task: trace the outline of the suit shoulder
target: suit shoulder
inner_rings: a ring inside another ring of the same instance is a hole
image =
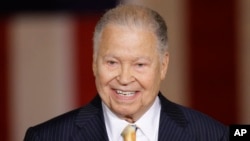
[[[192,133],[190,134],[201,136],[200,138],[204,137],[204,136],[208,136],[215,139],[215,137],[220,137],[221,140],[228,140],[229,134],[229,130],[228,126],[227,126],[210,116],[199,111],[189,108],[181,106],[180,107],[188,120],[188,129],[193,129],[189,131]]]
[[[48,129],[52,127],[54,128],[57,127],[68,125],[73,124],[75,118],[79,112],[81,108],[77,108],[79,109],[75,109],[71,111],[67,112],[57,116],[46,121],[36,125],[31,128],[36,129],[41,129],[45,128]]]
[[[220,140],[227,140],[229,132],[229,131],[228,127],[223,124],[212,117],[206,114],[194,109],[172,102],[162,97],[161,99],[163,112],[164,114],[180,127],[181,127],[186,130],[184,131],[199,140],[209,140],[207,139],[213,140],[215,141],[219,139]],[[206,137],[210,137],[208,139]]]
[[[206,114],[194,109],[180,105],[179,106],[179,107],[184,114],[187,119],[188,119],[189,123],[200,124],[201,124],[202,127],[202,123],[204,124],[206,123],[212,125],[210,124],[217,126],[223,126],[224,128],[224,125],[220,122],[212,117]]]
[[[92,101],[92,102],[82,107],[68,112],[63,114],[44,122],[29,128],[26,133],[25,136],[25,141],[53,141],[57,140],[64,141],[72,140],[73,137],[84,127],[88,125],[89,127],[91,121],[94,122],[93,119],[101,118],[102,112],[101,108]],[[81,135],[78,136],[82,136],[82,133]]]
[[[209,125],[225,127],[223,124],[210,116],[197,110],[190,108],[189,107],[178,104],[171,101],[170,101],[162,96],[161,100],[164,111],[173,119],[182,120],[180,121],[186,122],[190,124],[193,124],[199,126],[204,126],[204,124],[209,124]]]
[[[204,137],[205,136],[216,137],[227,138],[229,133],[229,128],[225,125],[212,117],[206,114],[191,108],[180,105],[177,106],[180,108],[184,115],[187,120],[188,124],[187,129],[191,129],[187,131],[196,136],[200,136]]]

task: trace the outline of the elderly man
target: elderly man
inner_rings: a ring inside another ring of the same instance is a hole
[[[28,129],[24,141],[123,141],[167,141],[217,141],[228,140],[228,128],[211,118],[201,113],[184,107],[169,101],[159,91],[161,82],[165,77],[168,68],[169,56],[167,49],[167,28],[163,19],[159,14],[152,10],[144,7],[132,5],[121,5],[106,12],[96,26],[94,36],[93,70],[98,94],[87,106],[80,108],[60,116],[34,127]]]

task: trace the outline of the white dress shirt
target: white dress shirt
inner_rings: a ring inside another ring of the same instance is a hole
[[[157,141],[158,139],[158,133],[160,117],[160,112],[161,108],[160,101],[158,97],[157,96],[153,104],[148,110],[147,112],[143,114],[141,118],[139,119],[134,123],[138,128],[136,132],[136,140],[139,141]],[[102,102],[104,117],[106,128],[109,140],[112,141],[123,141],[121,134],[124,128],[130,123],[118,117]]]

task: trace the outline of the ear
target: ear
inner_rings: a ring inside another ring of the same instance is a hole
[[[96,63],[97,63],[96,60],[95,56],[93,55],[92,68],[93,73],[96,78],[96,76],[97,71],[96,73],[97,69],[96,66],[97,68]]]
[[[165,77],[167,72],[169,60],[169,53],[167,52],[162,56],[161,69],[161,79],[162,81]]]

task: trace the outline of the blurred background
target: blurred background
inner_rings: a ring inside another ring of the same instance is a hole
[[[6,0],[0,4],[0,118],[0,141],[22,141],[28,127],[38,124],[58,115],[83,105],[90,101],[96,94],[92,69],[92,37],[95,24],[103,13],[108,9],[120,3],[135,3],[147,6],[159,12],[166,20],[168,27],[170,59],[170,64],[166,80],[163,82],[161,90],[170,100],[205,113],[227,125],[234,124],[250,124],[250,0],[139,0],[125,0],[121,1],[109,0],[46,0],[28,1]]]

